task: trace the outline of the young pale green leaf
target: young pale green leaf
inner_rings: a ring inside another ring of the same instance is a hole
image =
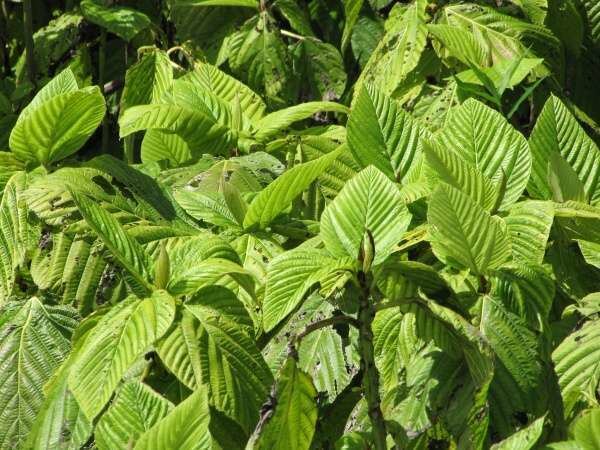
[[[356,160],[364,167],[373,165],[395,181],[404,181],[420,154],[422,145],[422,138],[428,135],[425,129],[403,109],[399,103],[384,94],[373,85],[363,85],[362,89],[355,100],[348,122],[348,144]]]
[[[311,102],[303,103],[273,112],[265,116],[256,123],[257,131],[254,136],[258,141],[265,141],[287,128],[294,123],[311,117],[315,114],[322,111],[329,111],[347,114],[349,111],[347,107],[339,103],[324,101]]]
[[[87,20],[106,29],[110,32],[120,37],[126,41],[132,40],[139,32],[148,27],[151,23],[150,18],[141,12],[130,8],[115,6],[110,7],[104,6],[103,2],[95,0],[83,0],[81,3],[81,9],[82,13]]]
[[[98,236],[116,259],[130,273],[132,286],[137,292],[143,295],[151,290],[149,282],[151,273],[149,261],[144,250],[136,240],[129,236],[117,220],[110,214],[88,197],[73,191],[71,195],[85,221]]]
[[[30,107],[18,120],[11,133],[9,144],[12,151],[19,159],[30,164],[39,164],[48,165],[73,154],[84,144],[100,123],[106,111],[104,97],[98,87],[89,87],[71,91],[73,84],[61,81],[50,88],[44,94],[37,97],[34,106]],[[68,87],[67,92],[62,92],[66,83]]]
[[[2,311],[0,333],[0,382],[2,389],[0,396],[0,448],[20,447],[27,437],[37,415],[41,410],[45,395],[43,387],[71,350],[70,335],[77,324],[76,312],[70,308],[64,307],[43,305],[38,298],[34,297],[20,304],[14,305]]]
[[[247,229],[257,226],[261,228],[267,227],[271,221],[291,205],[291,202],[314,182],[316,178],[328,168],[339,155],[342,149],[337,149],[315,160],[302,164],[297,165],[286,171],[266,188],[253,200],[248,209],[244,221],[243,226]]]
[[[344,187],[338,196],[326,208],[321,218],[321,236],[328,251],[336,257],[350,257],[356,261],[366,230],[372,234],[375,245],[374,265],[382,263],[392,251],[394,246],[400,241],[411,220],[411,215],[401,199],[398,187],[381,172],[373,166],[369,166],[349,181]]]
[[[279,374],[276,385],[276,402],[274,410],[270,416],[256,431],[252,448],[256,450],[268,449],[273,450],[309,450],[314,433],[318,414],[316,401],[317,393],[311,378],[304,372],[297,367],[297,362],[290,356],[283,366]]]
[[[572,169],[583,186],[586,198],[593,206],[600,202],[600,150],[593,140],[588,136],[568,109],[557,97],[551,96],[547,101],[537,121],[529,141],[533,158],[532,176],[529,191],[537,198],[548,199],[552,198],[552,189],[549,183],[548,172],[548,163],[551,159],[551,154],[557,152]]]
[[[171,403],[138,380],[132,380],[125,383],[108,409],[99,420],[94,431],[95,441],[99,450],[109,450],[119,448],[126,448],[134,444],[138,438],[168,414],[173,407]]]
[[[128,368],[158,339],[169,329],[175,314],[175,304],[173,299],[163,291],[157,291],[149,298],[142,300],[131,297],[111,309],[98,323],[86,341],[84,350],[74,363],[74,367],[69,376],[69,387],[87,418],[91,421],[100,413],[111,397]]]
[[[451,110],[449,119],[445,126],[436,136],[435,140],[441,147],[451,149],[479,170],[486,177],[498,185],[502,177],[506,176],[506,186],[503,199],[500,204],[500,209],[504,210],[517,201],[522,194],[529,179],[531,168],[531,157],[526,139],[506,121],[502,115],[480,102],[473,99],[469,99],[459,107]]]
[[[513,258],[516,262],[532,264],[542,264],[543,259],[546,251],[546,246],[554,218],[554,208],[552,202],[528,200],[514,204],[509,210],[509,214],[505,217]]]
[[[537,419],[524,428],[515,433],[497,444],[492,445],[491,450],[529,450],[533,448],[541,437],[544,426],[545,416],[544,416]]]
[[[133,106],[157,103],[165,93],[172,88],[173,80],[173,72],[168,55],[164,51],[155,50],[144,55],[141,60],[127,70],[125,77],[125,84],[121,98],[121,112]]]
[[[211,448],[212,438],[209,432],[210,413],[207,390],[204,386],[200,387],[181,403],[174,408],[170,413],[142,435],[133,448],[135,450],[200,450]]]
[[[491,269],[498,268],[510,258],[511,250],[505,225],[501,219],[488,213],[467,196],[451,186],[441,184],[432,195],[429,203],[428,212],[429,234],[433,251],[438,258],[451,266],[461,269],[467,268],[476,274],[482,274]]]

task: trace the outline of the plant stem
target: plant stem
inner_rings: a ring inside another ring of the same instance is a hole
[[[372,431],[375,450],[387,450],[386,439],[387,434],[385,421],[381,409],[381,402],[379,390],[379,374],[375,365],[372,325],[375,315],[375,309],[370,298],[370,284],[367,274],[360,270],[357,276],[360,289],[360,295],[358,315],[359,327],[359,335],[358,348],[360,356],[360,367],[363,374],[363,390],[365,398],[367,402],[368,414],[372,427]]]
[[[339,316],[334,316],[314,322],[306,326],[303,331],[299,333],[290,340],[290,347],[299,344],[304,337],[313,332],[326,327],[334,325],[338,323],[347,323],[356,327],[359,328],[359,324],[357,320],[353,317],[344,315],[337,315]]]
[[[23,14],[24,36],[26,51],[26,62],[28,78],[31,83],[35,86],[36,70],[33,35],[32,12],[32,0],[23,0]]]
[[[106,56],[106,47],[107,35],[106,31],[103,27],[100,35],[100,39],[98,51],[98,83],[100,86],[104,86],[105,80]],[[101,144],[102,152],[106,153],[108,148],[109,128],[108,118],[108,114],[106,114],[103,119],[102,124],[102,139]]]
[[[281,35],[289,37],[294,39],[301,40],[301,41],[306,39],[305,37],[292,32],[287,30],[282,30],[284,29],[280,30]]]

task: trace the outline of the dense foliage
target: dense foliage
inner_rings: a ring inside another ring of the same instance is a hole
[[[600,449],[600,134],[600,4],[595,0],[404,0],[84,0],[0,0],[0,432],[0,449],[260,449],[287,450],[330,449]]]

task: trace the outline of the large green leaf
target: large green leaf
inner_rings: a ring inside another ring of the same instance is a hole
[[[160,343],[158,351],[162,361],[183,383],[192,389],[196,389],[203,384],[209,385],[211,402],[214,406],[238,422],[246,432],[250,432],[258,419],[258,411],[267,394],[272,376],[255,344],[247,333],[250,325],[249,318],[238,299],[232,300],[231,295],[223,296],[223,288],[212,287],[201,290],[191,302],[186,303],[180,322]]]
[[[600,150],[593,140],[588,136],[564,104],[556,96],[551,96],[547,101],[537,121],[530,138],[530,145],[533,158],[533,163],[531,181],[529,188],[531,194],[538,198],[547,199],[552,199],[552,192],[548,177],[548,164],[553,153],[559,153],[562,157],[571,167],[584,187],[586,198],[593,206],[600,202]]]
[[[67,356],[71,348],[70,335],[77,324],[76,313],[70,308],[43,305],[38,298],[34,297],[20,304],[12,304],[5,307],[0,314],[0,384],[2,388],[0,396],[0,448],[18,448],[26,438],[43,403],[44,395],[43,387]]]
[[[341,48],[343,52],[349,43],[352,35],[353,29],[358,20],[360,15],[360,11],[363,5],[364,0],[343,0],[345,18],[343,32],[341,42]]]
[[[589,394],[596,389],[597,377],[600,370],[600,320],[593,320],[587,322],[579,329],[570,334],[554,351],[552,355],[563,398],[567,399],[570,395],[580,396]]]
[[[157,103],[165,93],[172,87],[173,79],[173,73],[169,58],[166,53],[158,50],[152,51],[144,55],[141,60],[127,70],[125,77],[125,84],[121,98],[121,112],[132,106]]]
[[[586,410],[577,418],[572,427],[572,433],[575,440],[582,450],[592,450],[600,448],[600,408],[596,408],[594,409]]]
[[[488,178],[473,164],[465,159],[449,148],[434,141],[433,143],[424,143],[424,153],[426,157],[427,167],[432,169],[437,179],[459,190],[470,197],[474,202],[487,211],[495,209],[498,205],[500,190],[496,184]],[[434,178],[431,182],[436,183]]]
[[[210,419],[210,415],[207,391],[204,387],[200,387],[181,403],[174,408],[170,413],[142,435],[135,445],[134,450],[203,450],[211,447],[212,438],[208,430]]]
[[[144,250],[136,240],[129,236],[119,223],[114,217],[88,197],[78,193],[70,192],[80,212],[90,227],[100,238],[104,244],[121,265],[126,269],[131,276],[131,282],[136,292],[142,295],[150,290],[149,280],[150,264]]]
[[[251,203],[245,216],[243,226],[247,229],[256,226],[264,228],[270,224],[270,222],[291,205],[292,201],[306,189],[308,188],[310,184],[330,166],[337,157],[341,150],[336,150],[312,161],[292,167],[263,190]]]
[[[128,42],[132,39],[142,30],[148,27],[151,23],[150,18],[141,12],[130,8],[115,6],[110,7],[104,6],[103,2],[92,0],[83,0],[81,3],[81,9],[84,16],[87,20],[102,27],[115,34]]]
[[[254,137],[261,141],[266,140],[281,131],[286,129],[295,122],[306,119],[321,111],[332,111],[346,114],[349,111],[347,107],[338,103],[327,101],[316,101],[303,103],[276,111],[266,115],[255,124],[258,129]]]
[[[73,74],[70,69],[66,69],[55,83],[51,82],[35,97],[30,106],[23,111],[11,133],[9,145],[12,151],[20,160],[32,164],[41,164],[48,165],[66,157],[77,151],[87,140],[101,122],[106,110],[104,98],[98,87],[89,87],[78,89]]]
[[[533,332],[528,329],[525,321],[517,315],[507,311],[500,300],[487,296],[483,300],[481,327],[483,332],[497,356],[525,394],[531,392],[540,382],[542,371],[540,359],[537,350],[537,339]]]
[[[496,184],[500,184],[503,177],[505,185],[504,195],[500,204],[500,209],[505,209],[517,201],[522,194],[528,182],[531,169],[531,157],[526,139],[505,120],[502,115],[483,104],[473,99],[469,99],[459,107],[451,110],[449,119],[444,128],[437,134],[435,139],[441,147],[451,149],[479,170],[483,175]]]
[[[276,385],[276,403],[271,414],[258,430],[251,448],[257,450],[261,449],[282,450],[309,450],[314,433],[318,414],[316,402],[317,393],[311,378],[304,372],[297,367],[297,362],[290,356],[283,366],[279,374]]]
[[[509,213],[505,220],[507,227],[513,257],[516,262],[541,264],[545,254],[547,244],[554,218],[554,208],[551,202],[546,202],[529,200],[517,203],[509,209]]]
[[[149,298],[142,300],[131,297],[112,308],[98,323],[86,341],[84,349],[78,359],[74,362],[75,366],[69,376],[69,386],[87,418],[91,421],[99,414],[111,397],[128,368],[158,339],[165,333],[172,323],[175,312],[174,300],[163,291],[157,291]]]
[[[329,274],[338,270],[343,270],[344,266],[350,266],[353,261],[339,260],[333,258],[325,251],[313,249],[306,250],[302,249],[296,249],[277,256],[268,265],[266,287],[263,303],[263,328],[267,331],[272,330],[292,311],[296,308],[310,289]]]
[[[362,89],[355,100],[353,106],[348,123],[348,144],[355,158],[363,167],[373,165],[383,172],[390,178],[399,182],[404,181],[420,154],[422,145],[421,140],[428,133],[393,99],[386,96],[379,90],[371,85],[363,85]]]
[[[515,433],[506,439],[496,444],[492,445],[491,450],[529,450],[534,447],[541,436],[544,427],[545,417],[540,417],[524,428]]]
[[[139,381],[132,380],[125,383],[110,406],[97,423],[94,434],[96,443],[100,450],[109,450],[119,448],[126,448],[136,442],[139,437],[169,413],[173,406],[170,402]]]
[[[428,212],[429,233],[433,251],[439,259],[454,267],[462,269],[467,268],[476,274],[482,274],[491,269],[498,268],[510,258],[510,248],[505,223],[498,217],[492,216],[464,194],[449,185],[440,185],[432,195],[429,203]]]
[[[350,256],[354,261],[358,258],[361,244],[367,230],[371,233],[375,246],[374,264],[380,264],[393,251],[393,247],[400,241],[411,220],[411,215],[401,199],[398,187],[381,172],[373,166],[369,166],[349,181],[344,187],[338,196],[326,208],[321,218],[321,236],[328,251],[336,257],[343,257]]]

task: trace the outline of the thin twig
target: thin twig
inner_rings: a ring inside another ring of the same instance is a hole
[[[35,86],[36,84],[36,69],[34,49],[32,14],[32,0],[23,0],[23,15],[24,37],[26,49],[26,60],[28,79]]]
[[[297,34],[290,31],[284,30],[280,30],[281,35],[282,35],[299,40],[301,40],[301,41],[306,39],[305,37]]]
[[[345,315],[337,315],[339,316],[334,316],[314,322],[306,326],[303,331],[297,334],[290,339],[289,346],[290,349],[294,349],[298,345],[299,345],[304,338],[311,333],[320,329],[340,323],[346,323],[355,327],[358,328],[359,324],[357,319],[353,317]]]

